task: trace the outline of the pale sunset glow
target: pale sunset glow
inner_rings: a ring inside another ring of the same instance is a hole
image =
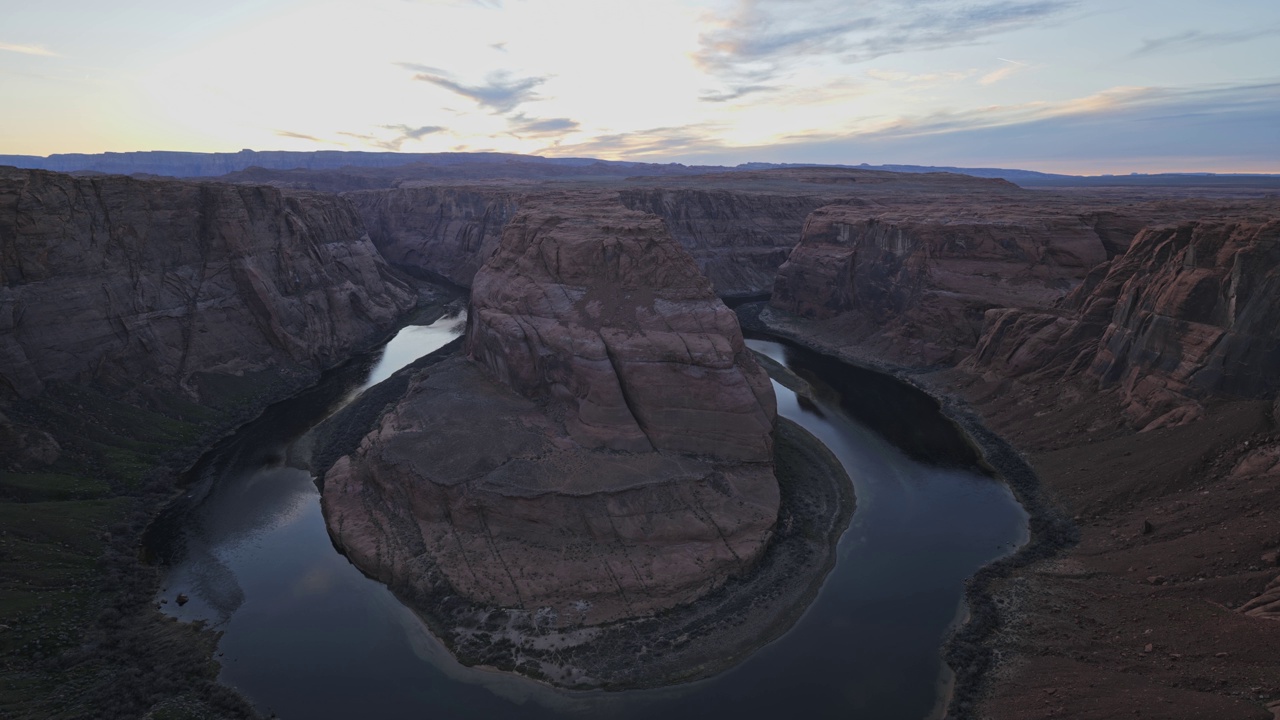
[[[91,3],[84,0],[52,0],[42,3],[9,3],[0,27],[0,154],[165,150],[213,151],[338,149],[419,152],[478,150],[668,162],[734,164],[742,162],[899,163],[1015,167],[1056,172],[1205,171],[1280,172],[1280,4],[1267,0],[1204,3],[1181,0],[730,0],[619,2],[596,0],[424,0]]]

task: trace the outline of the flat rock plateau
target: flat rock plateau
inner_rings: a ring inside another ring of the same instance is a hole
[[[231,429],[384,338],[418,308],[460,290],[473,295],[466,349],[398,378],[406,393],[371,392],[339,438],[343,453],[326,477],[325,504],[336,543],[416,608],[464,661],[515,670],[565,685],[632,687],[709,675],[785,629],[833,561],[829,550],[851,505],[820,446],[774,416],[768,381],[743,349],[737,322],[716,298],[769,300],[747,313],[765,328],[830,355],[895,374],[938,396],[992,453],[1020,469],[1011,481],[1033,518],[1029,549],[981,571],[969,589],[972,618],[945,653],[958,678],[949,713],[955,718],[1280,718],[1278,590],[1280,307],[1280,205],[1273,185],[1190,177],[1163,186],[1129,178],[1044,189],[947,172],[900,173],[858,168],[725,169],[463,154],[363,157],[358,168],[332,156],[155,154],[57,157],[58,172],[0,168],[0,714],[15,717],[254,717],[253,707],[217,681],[216,634],[169,621],[155,608],[159,571],[137,557],[146,524],[179,492],[182,470]],[[99,174],[105,171],[227,176],[198,181]],[[803,533],[778,526],[780,511],[805,517]],[[737,613],[758,633],[736,632],[723,618]]]

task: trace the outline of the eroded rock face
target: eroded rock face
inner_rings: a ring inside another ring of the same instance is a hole
[[[815,211],[808,217],[801,239],[778,274],[771,305],[804,318],[826,319],[848,314],[854,340],[866,341],[911,364],[955,363],[979,340],[985,310],[1005,306],[1048,306],[1077,284],[1090,268],[1108,259],[1108,248],[1089,219],[1071,215],[990,210],[966,211],[954,205],[936,209],[923,204],[914,209],[883,213],[856,206],[828,206]]]
[[[504,233],[502,245],[476,277],[469,317],[468,360],[457,358],[424,370],[355,453],[340,460],[326,475],[323,504],[332,536],[356,564],[411,597],[430,598],[455,592],[475,603],[540,613],[548,625],[594,624],[647,614],[695,599],[752,566],[768,542],[778,513],[779,493],[772,471],[772,435],[776,404],[767,377],[746,352],[736,320],[656,217],[623,209],[611,201],[565,197],[523,208]]]
[[[560,201],[548,201],[521,212],[506,229],[501,248],[476,277],[469,321],[468,352],[504,383],[527,397],[546,397],[569,408],[564,419],[572,437],[584,446],[633,451],[666,450],[710,455],[729,460],[768,462],[772,455],[771,432],[776,410],[770,382],[745,348],[735,315],[719,301],[687,253],[671,240],[660,219],[604,202],[562,210]]]
[[[1118,387],[1130,418],[1139,428],[1153,428],[1190,422],[1202,413],[1197,401],[1215,395],[1266,398],[1280,390],[1280,248],[1280,223],[1196,222],[1144,230],[1125,254],[1097,268],[1054,314],[1004,309],[988,313],[988,327],[971,363],[977,368],[1007,376],[1084,374],[1103,387]]]
[[[622,203],[631,209],[651,213],[663,218],[673,237],[687,249],[720,296],[747,296],[770,292],[778,269],[787,258],[809,213],[828,201],[819,195],[680,188],[625,189],[619,193]]]
[[[412,290],[391,273],[368,239],[357,215],[347,203],[332,197],[284,193],[270,188],[139,180],[121,177],[80,178],[40,171],[0,170],[0,386],[0,393],[35,396],[48,381],[91,383],[125,393],[141,387],[168,389],[216,405],[217,379],[264,373],[277,377],[312,376],[373,341],[417,301]]]
[[[475,274],[497,247],[503,229],[517,210],[522,192],[500,188],[435,186],[347,193],[345,197],[358,209],[376,247],[389,262],[401,267],[440,277],[462,287],[470,287]]]

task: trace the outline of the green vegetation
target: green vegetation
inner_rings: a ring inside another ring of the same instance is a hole
[[[171,620],[156,610],[157,570],[139,561],[139,540],[150,518],[173,496],[179,473],[231,420],[230,414],[212,411],[176,397],[129,398],[137,404],[121,402],[97,390],[55,383],[36,400],[16,405],[9,413],[13,420],[49,432],[62,447],[58,462],[37,472],[0,471],[0,718],[148,718],[176,720],[251,716],[252,710],[233,692],[216,684],[218,666],[211,659],[217,635],[205,629]]]

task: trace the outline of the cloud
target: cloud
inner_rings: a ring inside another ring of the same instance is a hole
[[[386,129],[398,131],[403,138],[417,140],[428,135],[445,131],[447,129],[442,126],[422,126],[414,128],[407,125],[399,124],[401,125],[386,125],[380,126]]]
[[[1016,66],[1006,66],[987,73],[980,77],[978,81],[979,85],[990,85],[1010,77],[1021,69]]]
[[[0,42],[0,51],[5,51],[37,56],[58,57],[58,53],[46,49],[40,46],[34,45],[13,44]]]
[[[1267,27],[1228,32],[1205,32],[1194,30],[1161,38],[1144,40],[1143,44],[1131,55],[1136,56],[1162,52],[1179,52],[1209,47],[1215,47],[1234,44],[1274,34],[1280,34],[1280,24]]]
[[[1235,85],[1209,85],[1192,88],[1154,87],[1121,87],[1060,103],[1037,102],[909,118],[862,132],[814,134],[781,139],[772,144],[748,148],[713,147],[703,150],[693,147],[682,153],[653,153],[657,159],[694,163],[735,163],[747,161],[842,163],[897,163],[975,167],[1017,167],[1052,171],[1101,172],[1218,170],[1280,173],[1280,85],[1280,79],[1272,82]]]
[[[539,99],[534,90],[549,78],[545,77],[535,77],[513,78],[508,72],[497,72],[488,76],[484,85],[468,85],[455,81],[444,71],[426,66],[404,63],[400,63],[401,67],[414,71],[414,80],[428,83],[441,87],[471,100],[500,114],[509,112],[524,103]]]
[[[318,143],[325,143],[330,142],[321,139],[314,136],[296,132],[284,130],[276,130],[275,133],[278,136],[297,139],[305,140]]]
[[[402,124],[382,125],[381,129],[393,131],[394,135],[389,137],[343,131],[337,134],[357,139],[368,145],[378,147],[392,151],[399,151],[404,143],[410,140],[418,140],[429,135],[448,131],[444,126],[427,126],[413,127]]]
[[[724,143],[718,137],[722,127],[705,124],[694,124],[684,126],[662,127],[633,132],[595,136],[583,142],[570,145],[555,145],[542,149],[540,153],[626,159],[640,159],[650,157],[669,158],[675,156],[725,148]]]
[[[769,85],[743,85],[724,91],[708,91],[699,96],[699,100],[704,102],[721,103],[739,99],[749,95],[774,91],[776,87]]]
[[[874,69],[866,70],[866,75],[873,79],[882,81],[913,85],[932,85],[945,82],[956,82],[970,78],[975,74],[975,70],[958,71],[935,73],[912,74],[904,72]]]
[[[517,137],[531,137],[535,138],[561,136],[578,130],[581,124],[576,121],[568,118],[558,118],[544,119],[528,118],[522,114],[517,114],[509,120],[511,128],[510,133]]]
[[[1075,0],[989,0],[974,3],[963,0],[889,0],[873,3],[850,3],[845,0],[738,0],[734,11],[713,21],[714,28],[702,34],[695,59],[705,71],[728,79],[731,94],[744,85],[761,83],[780,74],[787,65],[810,58],[831,57],[847,63],[862,62],[891,54],[969,44],[991,35],[1044,21],[1075,7]]]

